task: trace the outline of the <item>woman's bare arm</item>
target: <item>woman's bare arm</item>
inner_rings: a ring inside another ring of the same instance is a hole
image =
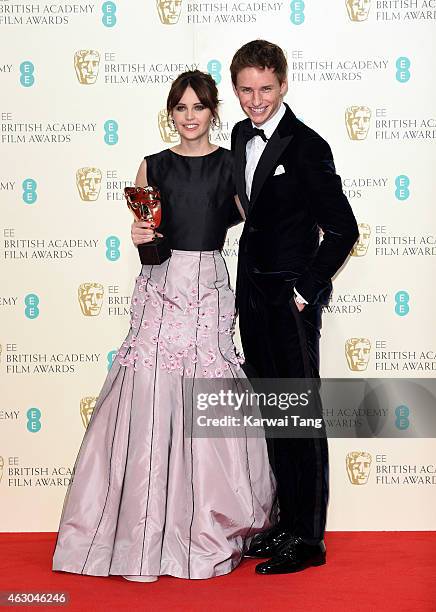
[[[144,221],[133,221],[131,228],[131,235],[132,241],[135,246],[149,242],[153,240],[155,233],[153,229],[151,229],[151,223]],[[138,169],[135,181],[135,185],[138,187],[145,187],[148,185],[147,176],[147,166],[145,158],[141,163]]]
[[[141,163],[138,169],[135,181],[135,185],[140,187],[144,187],[148,185],[147,176],[147,164],[145,158]]]
[[[240,202],[238,195],[235,195],[235,201],[242,218],[245,222],[246,219],[245,212]]]

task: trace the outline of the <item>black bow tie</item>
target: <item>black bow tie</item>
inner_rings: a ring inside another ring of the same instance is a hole
[[[243,128],[243,134],[247,141],[250,140],[256,136],[257,136],[261,137],[264,142],[265,142],[269,141],[265,134],[263,129],[255,128],[257,127],[248,126]]]

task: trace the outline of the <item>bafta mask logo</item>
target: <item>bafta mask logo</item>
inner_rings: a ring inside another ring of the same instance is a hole
[[[370,453],[362,451],[351,451],[346,456],[346,470],[351,484],[356,485],[362,485],[367,484],[370,473],[372,458]]]
[[[4,460],[2,456],[0,456],[0,483],[1,483],[3,475],[4,464]]]
[[[169,25],[173,25],[178,23],[180,16],[181,10],[182,0],[156,0],[156,4],[159,16],[162,24]]]
[[[86,316],[98,316],[100,313],[103,301],[104,289],[100,283],[82,283],[78,289],[78,298],[82,313]]]
[[[351,255],[357,257],[361,257],[366,255],[368,250],[370,240],[371,232],[371,228],[369,224],[363,223],[358,224],[359,232],[359,237],[351,252]]]
[[[170,144],[178,143],[179,137],[178,133],[175,129],[171,123],[170,119],[168,116],[167,111],[164,109],[159,112],[158,119],[158,124],[161,137],[164,142]]]
[[[366,139],[370,127],[371,111],[368,106],[349,106],[345,112],[345,119],[347,131],[350,139],[358,141]]]
[[[74,56],[74,65],[77,78],[80,84],[88,85],[96,82],[98,76],[100,60],[100,55],[98,51],[92,50],[77,50]]]
[[[77,169],[76,173],[76,183],[80,197],[84,201],[95,201],[98,199],[100,191],[102,178],[102,173],[100,169],[95,167],[85,167]]]
[[[359,22],[367,20],[369,13],[371,4],[371,0],[346,0],[346,4],[348,15],[351,21]]]
[[[371,344],[370,340],[366,338],[350,338],[346,340],[345,347],[345,352],[348,365],[351,371],[365,371],[368,365],[370,356]]]
[[[80,401],[80,413],[83,425],[84,425],[85,429],[87,428],[89,423],[97,401],[97,397],[90,396],[88,397],[83,397]]]

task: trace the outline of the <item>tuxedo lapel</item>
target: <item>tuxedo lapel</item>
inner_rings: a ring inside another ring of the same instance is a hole
[[[236,191],[239,196],[242,206],[246,213],[248,212],[249,202],[246,193],[245,168],[246,164],[246,140],[242,134],[244,124],[250,122],[246,120],[241,123],[237,136],[235,146],[235,175]]]
[[[293,139],[293,130],[296,117],[287,104],[285,102],[286,111],[274,132],[268,142],[260,158],[254,174],[251,192],[250,203],[250,209],[253,207],[268,176],[270,176],[276,165],[278,160],[285,149]]]
[[[250,208],[253,207],[266,179],[270,175],[282,153],[291,141],[293,137],[292,133],[282,137],[281,138],[278,129],[276,129],[267,144],[260,158],[254,174],[251,192],[250,203]]]
[[[285,149],[293,139],[293,126],[296,118],[294,114],[285,102],[286,111],[277,128],[272,135],[267,144],[260,158],[254,174],[251,192],[251,196],[249,201],[246,192],[245,170],[246,166],[246,140],[243,135],[243,130],[245,125],[251,126],[251,121],[247,119],[241,123],[236,137],[235,148],[235,178],[236,190],[239,196],[242,206],[247,214],[251,209],[255,203],[266,180],[273,170],[278,160]]]

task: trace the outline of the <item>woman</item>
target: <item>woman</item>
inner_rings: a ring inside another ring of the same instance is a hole
[[[239,216],[233,197],[231,152],[210,144],[209,135],[210,124],[217,121],[218,94],[214,80],[207,74],[195,71],[181,74],[172,84],[167,103],[168,113],[180,135],[180,145],[145,158],[138,169],[137,186],[153,185],[161,190],[163,222],[159,230],[170,242],[172,256],[160,265],[143,265],[132,298],[131,328],[108,375],[90,421],[75,465],[74,476],[65,500],[52,569],[103,576],[113,574],[148,583],[165,574],[183,578],[207,578],[228,573],[238,565],[252,536],[269,527],[273,490],[264,437],[195,438],[186,426],[185,413],[193,407],[192,387],[185,381],[224,377],[236,381],[245,378],[233,343],[234,301],[221,251],[227,227]],[[155,233],[149,226],[141,241],[150,241]]]

